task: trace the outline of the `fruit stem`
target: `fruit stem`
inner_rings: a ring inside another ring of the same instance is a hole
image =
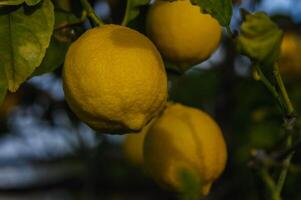
[[[82,5],[84,10],[86,10],[88,16],[94,23],[100,27],[104,25],[104,23],[101,19],[101,18],[97,16],[93,8],[89,2],[87,1],[89,0],[80,0],[80,1]]]

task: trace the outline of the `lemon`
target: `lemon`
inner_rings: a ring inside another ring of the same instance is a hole
[[[146,30],[149,36],[157,46],[159,50],[168,60],[182,64],[195,64],[205,60],[212,54],[219,44],[221,36],[221,28],[217,20],[207,14],[202,13],[199,6],[194,5],[193,6],[189,0],[179,0],[170,2],[168,1],[157,0],[151,7],[147,15]]]
[[[66,101],[77,116],[83,121],[96,130],[107,133],[112,133],[137,132],[155,116],[159,113],[166,103],[167,93],[167,79],[163,62],[159,53],[155,46],[148,38],[136,31],[129,28],[117,25],[105,25],[100,28],[94,28],[87,31],[72,44],[67,53],[63,70],[63,85]]]
[[[129,162],[130,163],[135,166],[142,166],[143,164],[143,149],[144,139],[147,133],[147,132],[151,126],[151,121],[148,125],[143,128],[141,132],[137,133],[133,133],[129,134],[126,135],[123,144],[123,152],[125,157]]]
[[[299,52],[301,52],[301,40],[300,36],[295,33],[291,32],[287,32],[286,34],[285,32],[281,45],[281,53],[279,61],[280,69],[282,73],[292,75],[300,75],[301,73],[301,56],[300,58]]]
[[[207,114],[197,109],[179,104],[174,104],[168,106],[160,118],[155,121],[145,137],[144,150],[144,163],[146,170],[160,185],[176,191],[181,191],[182,184],[180,175],[183,171],[188,172],[198,178],[201,184],[200,191],[201,195],[206,195],[210,190],[212,184],[221,174],[225,167],[227,156],[227,152],[225,142],[221,130],[215,121]]]

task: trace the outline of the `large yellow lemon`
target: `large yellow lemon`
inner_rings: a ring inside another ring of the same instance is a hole
[[[67,102],[71,108],[79,118],[93,128],[102,132],[113,133],[120,133],[138,131],[154,117],[159,113],[166,103],[167,93],[167,78],[163,63],[160,55],[156,48],[148,38],[136,31],[126,27],[115,25],[104,25],[103,27],[90,29],[75,41],[70,47],[67,53],[63,70],[63,83],[65,95]]]
[[[173,190],[180,191],[184,187],[181,178],[181,174],[185,172],[191,175],[200,182],[200,194],[205,195],[209,192],[212,184],[221,174],[225,168],[227,155],[226,145],[221,130],[215,121],[207,114],[197,109],[179,104],[174,104],[168,106],[161,117],[155,121],[145,137],[144,150],[144,164],[147,172],[160,184]]]

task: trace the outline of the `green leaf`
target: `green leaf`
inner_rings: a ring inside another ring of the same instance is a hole
[[[37,4],[42,0],[0,0],[0,6],[3,5],[17,5],[21,4],[25,2],[27,5],[32,6]]]
[[[2,59],[0,65],[0,80],[5,80],[4,82],[10,91],[16,91],[22,82],[23,82],[31,75],[35,68],[39,66],[45,54],[47,46],[48,47],[53,30],[54,22],[54,9],[50,0],[45,0],[38,6],[29,7],[24,5],[18,7],[13,11],[6,13],[0,13],[0,36],[1,40],[0,47],[0,58]]]
[[[140,7],[148,4],[149,2],[149,0],[127,0],[127,3],[126,10],[124,18],[122,22],[122,25],[127,25],[127,24],[138,16],[140,12]]]
[[[40,66],[36,68],[33,74],[33,76],[35,76],[42,75],[42,74],[54,71],[55,69],[62,65],[64,61],[65,55],[68,49],[68,44],[59,42],[55,37],[52,37],[51,40],[49,47],[48,47],[44,58]]]
[[[232,0],[191,0],[192,3],[200,6],[202,11],[208,13],[218,20],[221,25],[228,28],[230,24],[232,16]]]
[[[245,19],[240,28],[241,32],[237,40],[237,48],[240,53],[249,57],[253,62],[257,62],[264,65],[269,66],[273,65],[273,64],[279,57],[280,53],[280,49],[282,38],[283,33],[274,22],[270,19],[268,15],[263,12],[259,12],[255,13],[245,13]]]
[[[72,35],[74,30],[69,25],[75,24],[80,22],[80,19],[75,16],[72,14],[66,12],[56,11],[55,14],[55,29],[52,35],[51,40],[49,47],[48,47],[44,58],[40,66],[34,71],[33,76],[40,75],[46,73],[51,72],[63,64],[66,52],[67,52],[69,46],[73,40],[71,39],[73,39]]]
[[[24,0],[0,0],[0,4],[1,6],[4,5],[18,5],[24,3]]]

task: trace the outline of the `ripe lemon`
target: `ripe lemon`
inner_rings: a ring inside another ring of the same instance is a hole
[[[193,6],[189,0],[179,0],[171,2],[167,1],[157,0],[151,7],[147,15],[146,30],[149,36],[155,43],[162,54],[171,61],[183,64],[195,64],[205,60],[212,54],[219,44],[221,36],[221,28],[217,20],[207,14],[202,13],[199,6],[194,5]]]
[[[136,31],[126,27],[115,25],[104,25],[103,27],[90,29],[75,41],[70,47],[67,53],[63,70],[63,84],[66,100],[71,108],[79,118],[93,128],[102,132],[112,133],[137,132],[155,116],[159,113],[166,103],[167,93],[167,78],[163,63],[159,53],[154,45],[148,38]]]
[[[208,194],[212,184],[221,174],[225,167],[227,156],[227,152],[225,142],[221,130],[214,120],[207,114],[197,109],[178,104],[174,104],[168,106],[160,118],[155,121],[145,137],[144,150],[144,164],[147,172],[161,185],[173,190],[180,191],[183,186],[181,182],[181,172],[185,171],[191,173],[201,184],[200,193],[204,195]]]
[[[281,46],[281,53],[279,61],[280,69],[282,73],[292,75],[300,75],[301,73],[301,58],[299,54],[301,51],[301,37],[295,33],[291,32],[288,32],[284,34],[284,35]]]
[[[152,122],[151,121],[148,125],[143,128],[141,132],[137,133],[127,134],[123,143],[123,150],[125,158],[133,165],[136,166],[142,166],[143,164],[143,149],[144,139],[147,133],[147,132],[151,126]]]

